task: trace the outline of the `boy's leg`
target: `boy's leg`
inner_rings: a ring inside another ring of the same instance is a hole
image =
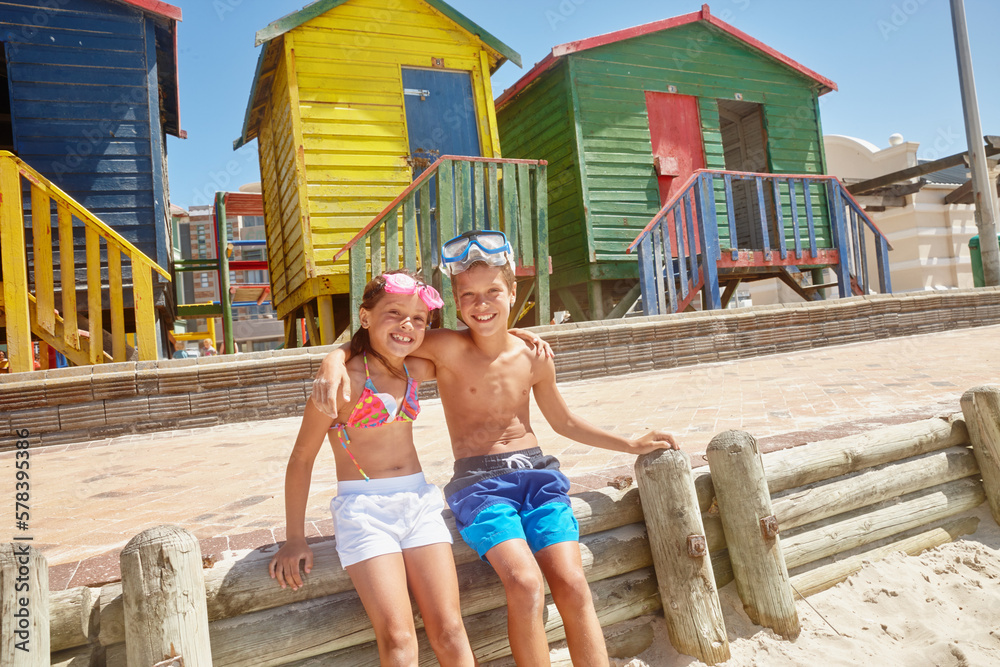
[[[407,580],[423,619],[426,633],[439,662],[443,665],[472,666],[475,661],[461,616],[457,575],[450,543],[437,543],[403,550],[403,557],[406,566]]]
[[[393,553],[374,557],[345,567],[358,593],[375,631],[381,665],[404,666],[417,666],[417,645],[414,622],[408,593],[405,568],[402,553]]]
[[[521,539],[509,539],[491,548],[485,555],[503,583],[507,600],[508,626],[508,637],[514,660],[520,666],[550,665],[549,650],[544,628],[544,584],[541,571],[525,540]]]
[[[535,556],[549,586],[551,594],[563,621],[568,646],[574,667],[592,665],[596,667],[607,667],[609,660],[602,630],[594,606],[590,588],[583,571],[579,543],[575,541],[567,541],[550,545],[538,551]]]

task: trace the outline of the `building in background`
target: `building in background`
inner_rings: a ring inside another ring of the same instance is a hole
[[[171,206],[174,223],[174,251],[176,257],[187,259],[209,259],[217,257],[216,237],[213,227],[213,206],[195,206],[186,211],[179,207]],[[240,352],[261,351],[280,347],[283,335],[283,327],[269,302],[258,305],[233,308],[233,330],[236,344]],[[216,302],[220,300],[218,275],[216,271],[177,272],[177,301],[182,304],[192,304]],[[232,240],[265,240],[263,216],[248,216],[230,215],[227,219],[227,237]],[[267,284],[269,280],[267,270],[230,270],[230,285]],[[265,247],[237,247],[229,259],[266,261]],[[207,321],[202,319],[186,319],[184,328],[185,332],[207,331]],[[260,192],[259,184],[247,184],[239,189],[244,192]],[[221,337],[221,320],[216,318],[216,337]],[[189,343],[190,352],[196,348],[196,343]],[[216,346],[219,350],[221,341],[216,340]]]

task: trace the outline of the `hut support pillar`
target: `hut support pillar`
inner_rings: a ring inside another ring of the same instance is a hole
[[[318,297],[317,300],[319,319],[319,339],[321,345],[328,345],[333,344],[336,334],[334,315],[334,311],[332,295],[326,294]]]

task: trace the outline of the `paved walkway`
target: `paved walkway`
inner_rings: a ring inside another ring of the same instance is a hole
[[[958,411],[961,393],[979,384],[1000,382],[1000,327],[987,327],[691,367],[562,384],[561,389],[569,407],[599,426],[628,436],[657,426],[674,431],[696,466],[713,435],[725,429],[745,429],[775,447],[834,437],[879,423],[891,423]],[[286,418],[179,432],[147,434],[32,450],[31,533],[51,564],[67,563],[121,548],[133,535],[162,522],[184,526],[200,538],[241,535],[258,530],[257,540],[284,526],[283,493],[284,468],[297,431],[298,415]],[[452,461],[440,400],[428,400],[416,425],[415,437],[428,479],[440,485],[449,479]],[[632,457],[578,445],[554,434],[535,409],[535,428],[546,451],[557,455],[570,476],[631,464]],[[307,513],[311,534],[330,534],[328,503],[336,488],[332,453],[324,448],[317,461]],[[6,498],[13,498],[14,453],[0,454]]]

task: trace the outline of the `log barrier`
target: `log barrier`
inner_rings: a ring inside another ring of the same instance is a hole
[[[861,434],[759,455],[748,433],[721,433],[709,448],[710,466],[690,472],[686,457],[676,452],[660,452],[636,460],[637,485],[574,493],[570,502],[581,527],[581,554],[601,625],[611,629],[661,609],[661,600],[668,600],[665,616],[675,648],[707,662],[724,659],[725,636],[715,590],[734,579],[749,611],[790,637],[795,631],[786,588],[808,596],[842,581],[868,562],[898,550],[912,555],[975,531],[979,520],[963,515],[988,500],[995,519],[997,503],[998,460],[1000,387],[979,387],[962,397],[963,413],[877,429]],[[153,651],[138,664],[150,665],[169,657],[171,644],[187,666],[202,658],[213,665],[378,665],[378,656],[370,624],[330,541],[314,545],[315,564],[306,586],[297,591],[281,590],[266,573],[270,553],[258,551],[239,559],[226,559],[202,571],[196,540],[185,541],[177,529],[160,528],[132,540],[128,566],[123,552],[123,581],[96,588],[81,587],[54,593],[33,613],[35,638],[45,637],[53,666],[126,665],[134,643]],[[508,657],[505,601],[498,577],[457,538],[453,549],[458,567],[463,612],[476,655],[482,664]],[[547,598],[546,631],[550,642],[564,638],[559,612]],[[647,633],[615,634],[606,630],[627,652],[650,638]],[[15,609],[7,579],[1,579],[0,600],[5,624]],[[32,568],[39,591],[48,589],[44,558],[35,552]],[[742,553],[748,549],[760,550],[769,569],[763,573]],[[420,629],[421,664],[434,664],[433,652]],[[184,610],[181,615],[133,608],[137,602]],[[738,465],[717,462],[735,457],[747,459]],[[0,652],[3,665],[39,664],[11,662]],[[173,563],[174,572],[156,564]]]

